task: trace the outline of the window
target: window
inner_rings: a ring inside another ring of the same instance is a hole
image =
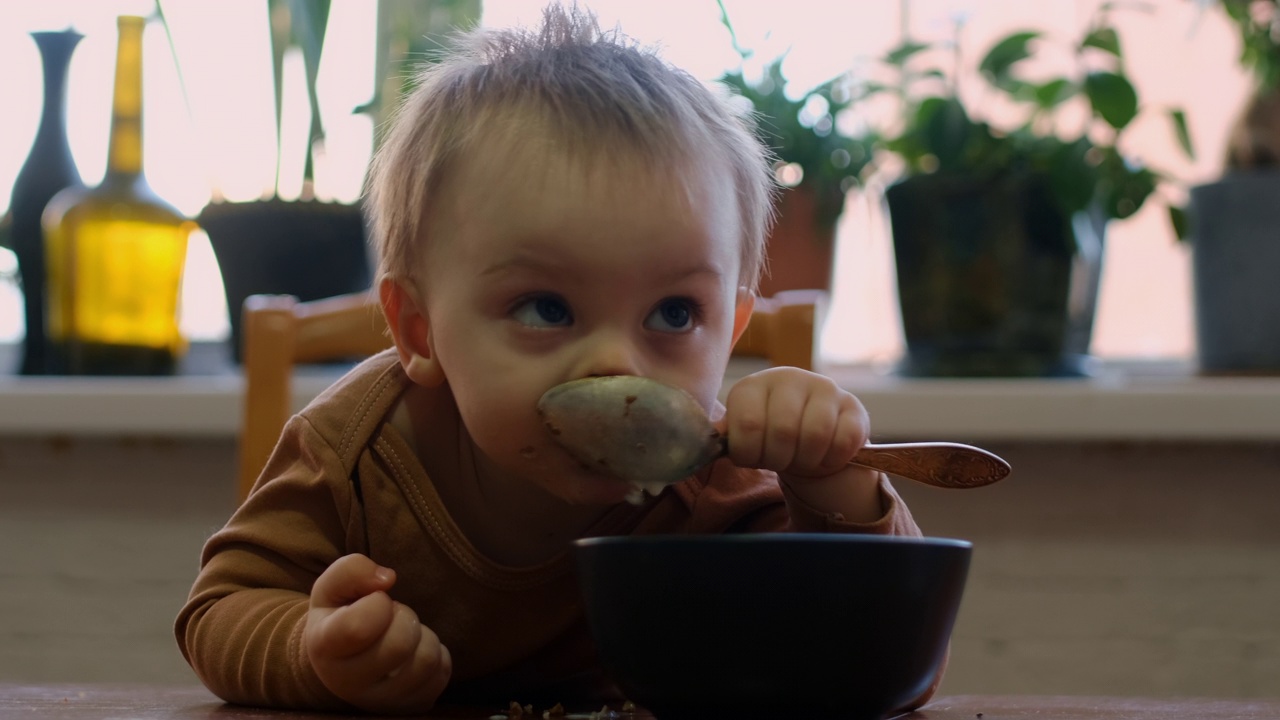
[[[273,177],[274,144],[264,1],[228,0],[213,7],[198,0],[166,1],[177,39],[200,61],[185,61],[192,113],[188,113],[163,31],[153,24],[146,37],[146,172],[154,189],[193,216],[215,192],[236,200],[261,194]],[[933,40],[948,36],[957,17],[965,19],[962,45],[971,64],[993,38],[1016,28],[1033,27],[1067,39],[1075,37],[1102,0],[903,0],[899,3],[792,0],[781,13],[775,4],[725,0],[742,42],[762,62],[789,51],[784,68],[794,84],[813,84],[880,55],[900,41],[905,26],[914,38]],[[1184,161],[1161,112],[1148,112],[1132,131],[1128,148],[1187,184],[1211,181],[1218,172],[1229,125],[1248,92],[1248,79],[1236,64],[1236,38],[1217,13],[1189,0],[1170,0],[1142,9],[1116,12],[1129,70],[1146,107],[1179,105],[1187,109],[1199,159]],[[104,169],[115,42],[114,12],[150,13],[151,2],[115,3],[84,0],[62,4],[0,3],[0,61],[6,69],[0,91],[9,100],[4,133],[0,135],[0,208],[7,208],[13,182],[34,137],[41,101],[39,58],[27,31],[74,26],[86,35],[74,57],[69,84],[69,135],[84,180],[96,184]],[[1160,205],[1152,202],[1133,218],[1110,226],[1093,350],[1103,357],[1188,357],[1194,352],[1188,248],[1174,241]],[[824,355],[837,361],[892,361],[901,347],[887,222],[876,195],[878,179],[863,193],[855,192],[839,228],[836,283],[823,340]],[[355,198],[373,138],[367,119],[349,112],[372,94],[373,3],[366,0],[334,0],[319,89],[328,133],[328,160],[317,172],[318,193],[341,199]],[[713,0],[587,0],[607,27],[617,24],[644,43],[658,43],[667,58],[708,81],[738,62]],[[193,340],[225,338],[228,326],[215,262],[206,239],[192,241],[184,299],[183,328]],[[15,341],[24,333],[14,254],[0,249],[0,341]],[[538,5],[527,0],[484,0],[484,23],[496,25],[535,21]],[[300,110],[286,109],[286,124],[307,123]],[[286,148],[286,162],[300,167],[301,148]],[[300,83],[286,81],[286,92],[297,101]]]

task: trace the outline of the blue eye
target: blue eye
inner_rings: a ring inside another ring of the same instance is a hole
[[[512,317],[517,321],[529,327],[555,327],[566,326],[572,323],[572,314],[566,304],[558,298],[553,296],[541,296],[527,299],[519,303],[512,312]]]
[[[688,299],[678,298],[663,300],[646,321],[645,326],[650,329],[668,332],[686,332],[692,329],[698,308],[694,302]]]

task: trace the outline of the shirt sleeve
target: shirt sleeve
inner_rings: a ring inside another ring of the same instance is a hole
[[[337,455],[302,416],[290,419],[257,487],[227,523],[204,544],[199,574],[174,626],[180,651],[209,690],[228,702],[263,706],[345,711],[353,709],[327,690],[311,668],[301,639],[312,585],[320,573],[347,551],[351,520],[361,523],[359,512],[352,512],[355,498]]]

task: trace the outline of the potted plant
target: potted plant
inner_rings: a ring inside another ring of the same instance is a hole
[[[1240,40],[1240,63],[1253,77],[1255,87],[1233,128],[1225,155],[1225,172],[1219,180],[1191,188],[1190,198],[1192,264],[1198,363],[1202,374],[1280,374],[1280,295],[1274,279],[1280,270],[1280,203],[1275,202],[1280,196],[1280,0],[1216,0],[1217,7],[1233,24]]]
[[[895,82],[866,84],[860,98],[889,93],[899,102],[901,127],[877,132],[877,146],[903,164],[902,178],[885,192],[892,226],[899,295],[907,352],[899,371],[912,376],[1078,376],[1086,373],[1106,224],[1135,214],[1166,178],[1121,152],[1118,142],[1142,108],[1124,69],[1121,43],[1104,10],[1069,49],[1078,66],[1074,72],[1031,81],[1019,73],[1045,35],[1035,30],[1013,32],[992,45],[977,65],[987,94],[961,95],[957,67],[916,66],[932,45],[908,41],[883,58]],[[994,104],[1018,110],[1022,121],[1011,127],[997,127],[981,113]],[[1169,113],[1184,151],[1191,152],[1185,116],[1179,109]],[[1169,205],[1176,232],[1185,232],[1182,209]],[[1084,120],[1071,126],[1064,111],[1073,104]]]
[[[838,118],[852,104],[849,79],[842,74],[806,91],[795,93],[782,71],[784,56],[767,63],[758,79],[748,79],[744,67],[723,74],[718,80],[748,104],[755,117],[757,135],[775,154],[775,172],[780,188],[774,221],[767,244],[767,271],[760,284],[760,295],[768,297],[786,289],[830,289],[836,225],[844,209],[847,193],[859,183],[860,175],[871,161],[871,140],[846,134],[837,125]],[[722,24],[727,28],[735,50],[745,65],[755,53],[741,47],[722,0],[718,0]]]
[[[324,130],[316,100],[316,80],[329,14],[329,0],[268,0],[268,12],[272,53],[270,65],[274,82],[277,147],[284,145],[281,123],[283,60],[288,47],[301,47],[311,119],[305,151],[303,189],[296,201],[280,197],[280,150],[276,155],[276,182],[271,194],[255,201],[233,202],[221,199],[215,187],[214,199],[201,210],[195,219],[209,237],[222,277],[231,325],[230,350],[236,361],[240,358],[241,310],[245,297],[255,293],[286,293],[308,300],[367,288],[371,281],[362,211],[358,205],[316,200],[312,191],[314,152],[324,140]],[[165,28],[181,78],[182,54],[165,11],[165,0],[157,0],[157,12]]]
[[[294,201],[279,197],[279,150],[276,189],[270,197],[248,202],[211,201],[195,219],[208,234],[221,271],[230,318],[232,354],[237,361],[240,356],[240,311],[246,297],[259,293],[288,294],[305,301],[365,290],[372,282],[365,216],[361,205],[317,200],[312,191],[314,157],[325,136],[316,93],[318,70],[328,28],[330,0],[268,0],[272,52],[271,71],[274,79],[277,135],[281,134],[281,97],[284,54],[289,47],[301,49],[311,118],[306,145],[302,195]],[[372,102],[354,111],[373,114],[376,122],[389,113],[399,99],[399,85],[389,87],[384,80],[394,78],[396,83],[407,82],[413,73],[406,63],[424,60],[423,47],[453,29],[475,23],[479,19],[480,0],[378,0],[378,33],[375,51],[375,96]],[[163,0],[158,0],[159,15],[164,22]],[[170,32],[170,42],[176,58],[180,56]]]

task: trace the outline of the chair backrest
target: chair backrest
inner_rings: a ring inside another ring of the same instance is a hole
[[[367,357],[392,345],[381,309],[371,292],[338,296],[310,302],[300,302],[296,297],[287,295],[251,295],[244,302],[242,318],[243,368],[245,386],[239,444],[237,495],[240,502],[246,497],[268,459],[292,410],[292,378],[294,365]]]
[[[306,302],[289,295],[252,295],[244,301],[242,321],[244,391],[242,424],[240,432],[237,489],[238,502],[246,497],[266,463],[292,410],[292,378],[294,365],[368,357],[392,345],[381,309],[371,291]],[[814,349],[814,330],[826,295],[821,290],[784,291],[770,298],[759,298],[747,329],[734,349],[734,356],[764,357],[771,365],[790,365],[812,370]]]
[[[772,366],[793,366],[812,371],[814,364],[816,328],[820,326],[821,313],[825,311],[826,293],[820,290],[786,290],[767,298],[758,298],[751,318],[746,329],[733,348],[733,356],[765,358]]]

